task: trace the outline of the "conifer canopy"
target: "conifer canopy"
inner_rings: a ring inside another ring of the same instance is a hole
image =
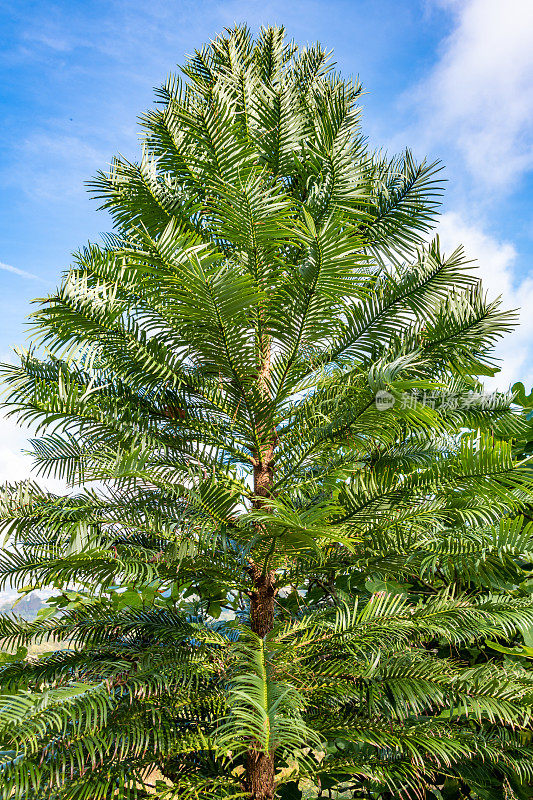
[[[514,317],[487,298],[460,248],[445,256],[432,236],[441,190],[440,165],[416,161],[408,151],[393,159],[371,150],[360,129],[360,83],[340,76],[320,44],[298,49],[279,28],[265,28],[254,38],[246,27],[235,27],[200,50],[157,92],[158,104],[143,117],[143,156],[137,164],[118,158],[92,181],[92,190],[114,221],[114,233],[77,253],[57,292],[39,301],[33,315],[33,347],[2,369],[6,411],[36,432],[31,444],[38,476],[62,478],[70,491],[55,495],[31,481],[2,488],[0,514],[6,545],[0,556],[2,586],[53,589],[47,612],[31,623],[9,614],[1,616],[0,797],[4,800],[69,800],[238,798],[298,800],[333,788],[365,800],[400,798],[525,798],[533,775],[530,724],[532,681],[525,659],[500,650],[526,644],[533,631],[533,604],[524,583],[533,548],[533,529],[520,516],[532,499],[531,471],[513,457],[512,441],[524,428],[508,394],[483,395],[480,380],[494,373],[493,344],[512,327]],[[25,656],[30,643],[50,642],[51,653],[39,658]]]

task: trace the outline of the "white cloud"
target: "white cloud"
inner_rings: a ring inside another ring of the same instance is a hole
[[[0,414],[0,485],[31,479],[36,481],[42,486],[50,491],[64,494],[66,490],[64,482],[52,478],[44,479],[36,477],[32,470],[32,457],[23,451],[30,449],[29,440],[33,434],[27,429],[18,425],[15,421]]]
[[[12,421],[4,417],[0,417],[0,484],[24,480],[30,476],[31,462],[28,456],[23,454],[22,450],[28,446],[27,438],[22,430]]]
[[[98,149],[89,143],[89,136],[85,139],[79,136],[67,135],[57,130],[53,132],[37,132],[30,135],[21,143],[11,168],[5,172],[4,178],[8,184],[23,185],[27,193],[44,200],[58,200],[87,194],[84,182],[94,174],[97,168],[105,168],[110,158],[104,149]]]
[[[533,0],[432,0],[435,4],[449,8],[456,18],[455,28],[443,43],[440,58],[427,79],[420,84],[411,96],[421,117],[420,127],[424,146],[440,148],[451,144],[459,150],[472,176],[485,188],[510,189],[514,181],[533,166]]]
[[[457,212],[449,212],[441,216],[438,231],[444,253],[451,253],[459,243],[463,244],[467,258],[476,259],[479,275],[491,301],[501,295],[504,309],[519,309],[519,327],[512,333],[507,335],[497,347],[496,354],[500,358],[501,372],[486,383],[493,388],[506,389],[516,381],[522,381],[527,388],[533,387],[533,315],[530,311],[533,307],[533,277],[518,277],[515,271],[516,250],[511,243],[498,240],[478,225],[465,221]]]
[[[0,261],[0,270],[8,271],[17,275],[25,278],[32,279],[45,282],[45,280],[34,274],[5,263]]]
[[[436,63],[422,82],[402,97],[402,104],[416,112],[409,129],[401,133],[402,141],[415,141],[419,150],[444,153],[446,160],[452,162],[453,190],[461,183],[454,210],[441,216],[439,231],[444,251],[450,253],[460,242],[464,245],[467,257],[476,260],[480,276],[491,300],[501,295],[504,309],[519,309],[519,327],[497,346],[497,355],[500,359],[501,372],[486,385],[505,389],[519,379],[530,388],[533,384],[533,275],[519,274],[518,255],[513,242],[501,240],[491,234],[489,222],[481,219],[489,204],[497,203],[503,193],[510,193],[533,166],[533,0],[428,0],[428,5],[444,7],[453,17],[453,30],[441,43]]]

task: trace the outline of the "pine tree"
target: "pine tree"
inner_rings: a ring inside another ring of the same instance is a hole
[[[515,591],[531,558],[533,529],[519,517],[533,496],[530,471],[513,457],[510,441],[524,429],[507,393],[485,398],[478,380],[495,371],[492,346],[513,325],[513,316],[487,300],[460,248],[445,258],[437,240],[425,245],[436,218],[440,191],[438,164],[416,163],[409,151],[392,159],[370,150],[359,128],[361,84],[341,78],[320,45],[298,50],[278,28],[263,29],[255,40],[246,28],[234,28],[194,54],[159,92],[159,106],[145,115],[143,157],[136,165],[119,158],[91,184],[116,226],[104,243],[80,250],[56,293],[40,301],[33,315],[33,347],[3,369],[8,412],[37,431],[32,446],[37,472],[66,480],[70,493],[56,496],[31,482],[4,488],[0,511],[8,543],[0,558],[3,585],[54,589],[48,612],[32,622],[3,614],[0,638],[11,651],[0,670],[1,797],[5,800],[212,797],[299,798],[302,790],[344,789],[356,798],[524,798],[533,773],[529,728],[533,680],[521,660],[506,659],[496,648],[516,644],[533,625],[533,605],[527,592]],[[38,659],[25,658],[25,646],[44,640],[69,646]]]

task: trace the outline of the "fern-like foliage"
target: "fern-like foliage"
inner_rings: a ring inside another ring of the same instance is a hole
[[[300,797],[299,781],[311,792],[337,787],[355,798],[526,798],[533,771],[530,726],[532,679],[523,659],[501,654],[527,643],[533,624],[533,604],[524,583],[533,552],[533,531],[522,515],[532,504],[531,468],[512,454],[527,425],[506,393],[483,397],[479,380],[495,371],[493,344],[512,327],[514,316],[487,299],[460,249],[445,257],[436,239],[426,244],[440,201],[439,165],[416,162],[409,152],[390,160],[370,151],[359,127],[361,84],[341,78],[320,45],[299,49],[277,28],[263,29],[256,38],[239,26],[197,51],[158,93],[158,106],[143,117],[145,140],[140,163],[116,159],[91,187],[116,224],[112,236],[77,253],[57,292],[41,300],[32,317],[34,346],[2,369],[6,412],[36,430],[32,448],[37,476],[61,478],[70,491],[55,495],[30,482],[2,488],[0,506],[5,545],[0,555],[2,586],[54,589],[47,611],[30,623],[10,614],[0,618],[0,638],[7,653],[0,666],[0,797],[4,800],[72,800]],[[20,657],[31,643],[49,643],[50,652],[38,658]]]

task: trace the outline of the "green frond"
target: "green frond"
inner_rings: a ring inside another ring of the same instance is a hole
[[[33,344],[1,369],[4,413],[31,429],[35,480],[0,487],[0,588],[46,592],[44,607],[31,622],[9,612],[0,618],[0,795],[3,800],[115,800],[297,797],[302,789],[352,794],[363,800],[475,798],[527,797],[533,781],[531,728],[533,620],[531,593],[533,472],[528,461],[529,407],[524,388],[484,395],[482,378],[498,370],[492,348],[514,326],[515,316],[486,297],[460,246],[445,256],[438,240],[428,241],[441,197],[440,167],[404,153],[392,158],[370,150],[361,127],[361,83],[336,73],[330,55],[319,43],[299,50],[279,26],[252,31],[236,25],[197,50],[157,93],[158,104],[142,118],[143,144],[139,162],[118,158],[92,181],[90,189],[114,222],[115,232],[78,252],[57,289],[38,301],[31,317]],[[40,489],[40,478],[64,481],[64,494]]]

